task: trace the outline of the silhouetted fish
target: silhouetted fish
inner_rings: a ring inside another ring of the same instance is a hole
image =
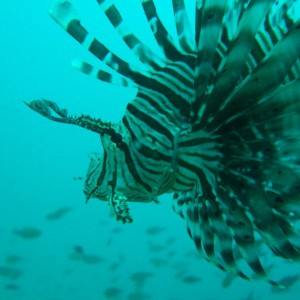
[[[149,278],[153,276],[153,273],[146,271],[140,271],[133,273],[130,277],[130,279],[136,283],[136,284],[140,285],[144,284],[145,281],[149,279]]]
[[[0,266],[0,276],[5,277],[11,279],[15,279],[19,278],[22,274],[22,271],[19,269],[14,267],[8,266]]]
[[[13,283],[8,283],[4,285],[4,287],[6,290],[10,290],[14,291],[19,289],[19,286]]]
[[[30,240],[28,239],[34,239],[40,237],[41,233],[42,233],[39,229],[32,227],[25,227],[21,229],[14,229],[13,232],[15,234],[24,239]]]
[[[21,257],[17,255],[7,255],[5,258],[5,262],[8,264],[15,264],[21,261],[22,261],[22,257]]]
[[[84,254],[82,257],[83,263],[84,261],[87,265],[88,264],[92,265],[97,264],[104,261],[104,259],[99,256],[95,255],[88,254]]]
[[[62,207],[47,215],[46,218],[49,221],[58,220],[62,218],[73,209],[70,207]]]
[[[199,282],[202,281],[201,278],[197,277],[199,276],[190,275],[186,275],[182,277],[181,280],[183,283],[190,284],[194,284]]]
[[[69,255],[69,258],[72,260],[77,261],[81,261],[85,263],[90,265],[94,265],[104,261],[104,259],[97,255],[94,255],[85,253],[82,246],[77,245],[75,246],[74,247],[74,252]]]
[[[73,248],[76,253],[80,254],[84,254],[84,250],[82,246],[78,245],[75,245]]]
[[[164,266],[168,264],[168,260],[167,259],[159,258],[150,258],[149,260],[151,264],[152,264],[157,267]]]
[[[149,235],[156,235],[164,231],[166,229],[163,227],[158,226],[154,226],[152,227],[148,227],[150,228],[146,229],[146,233]]]
[[[121,295],[122,291],[120,288],[115,287],[112,287],[105,289],[103,293],[106,298],[116,298],[116,297]]]

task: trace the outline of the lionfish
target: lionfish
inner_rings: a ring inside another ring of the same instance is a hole
[[[92,156],[85,180],[84,192],[87,199],[96,198],[107,202],[111,207],[117,219],[125,223],[133,222],[128,207],[128,201],[146,202],[157,201],[158,196],[167,193],[173,193],[173,210],[186,220],[188,233],[203,257],[223,270],[247,279],[262,278],[275,285],[276,281],[271,279],[260,250],[262,245],[269,251],[272,258],[280,257],[289,261],[297,261],[300,257],[299,221],[300,211],[300,26],[299,1],[281,0],[196,0],[194,30],[183,0],[172,0],[176,36],[170,34],[158,14],[153,0],[141,0],[141,5],[160,51],[156,51],[139,39],[124,21],[122,15],[112,0],[97,0],[99,5],[123,41],[140,63],[128,62],[109,49],[83,26],[76,8],[68,0],[55,1],[49,12],[53,19],[68,33],[109,68],[96,67],[84,61],[77,62],[75,67],[84,73],[111,84],[137,88],[136,98],[127,105],[125,114],[120,122],[115,124],[85,115],[71,116],[54,102],[43,99],[26,103],[29,107],[50,120],[80,126],[100,135],[104,154]]]

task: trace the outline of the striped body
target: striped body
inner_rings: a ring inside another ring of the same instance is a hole
[[[161,52],[157,53],[140,41],[126,25],[113,1],[97,0],[100,6],[123,40],[139,60],[140,64],[129,63],[109,50],[83,27],[77,12],[69,1],[57,1],[49,11],[52,17],[72,36],[100,60],[112,69],[111,73],[84,62],[76,61],[75,68],[102,81],[127,87],[135,87],[139,90],[134,100],[127,106],[125,115],[118,124],[107,123],[87,116],[71,117],[53,102],[46,100],[31,101],[28,106],[51,120],[80,126],[99,133],[103,147],[103,156],[93,155],[86,177],[85,192],[87,199],[96,198],[109,202],[117,218],[125,223],[132,221],[127,205],[128,201],[150,202],[165,193],[174,193],[173,209],[186,220],[188,232],[201,254],[222,269],[247,279],[264,278],[274,285],[278,284],[268,277],[260,257],[261,245],[267,245],[269,254],[293,261],[300,260],[299,224],[300,210],[300,77],[300,6],[299,1],[247,0],[217,0],[195,1],[195,31],[191,27],[183,0],[173,0],[174,17],[177,33],[176,39],[168,33],[156,12],[156,8],[152,0],[142,0],[141,4]]]

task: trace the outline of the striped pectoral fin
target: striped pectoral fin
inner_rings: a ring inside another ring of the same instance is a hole
[[[102,66],[98,66],[96,67],[87,62],[83,61],[79,59],[76,59],[72,61],[72,67],[81,72],[87,75],[95,78],[103,82],[106,82],[110,84],[118,86],[127,87],[137,88],[139,86],[136,84],[131,80],[121,75],[116,72],[107,72]]]
[[[177,48],[175,40],[173,38],[168,32],[157,13],[156,7],[154,2],[150,0],[142,0],[142,5],[147,19],[149,23],[154,36],[160,48],[167,58],[176,60],[176,58],[180,57],[180,53]]]
[[[182,0],[172,0],[174,13],[175,24],[178,38],[180,46],[183,50],[189,53],[195,50],[195,46],[196,46],[191,25],[188,16],[184,1]]]
[[[215,236],[209,218],[208,208],[204,202],[202,197],[200,197],[195,193],[194,188],[190,190],[179,193],[174,194],[173,201],[173,208],[175,212],[179,214],[182,218],[186,220],[188,234],[193,240],[197,249],[199,250],[200,254],[204,256],[208,261],[214,261],[215,255],[214,240]]]
[[[174,194],[173,210],[186,220],[188,232],[198,250],[201,255],[224,271],[229,272],[248,280],[260,278],[265,278],[271,285],[280,286],[274,281],[269,278],[265,266],[263,266],[259,257],[260,242],[255,239],[253,225],[240,208],[236,206],[229,211],[226,203],[222,203],[215,198],[207,199],[191,190],[189,191]]]
[[[141,78],[143,73],[146,77],[150,75],[144,69],[133,63],[129,63],[121,58],[116,54],[108,49],[105,45],[94,36],[82,25],[80,16],[75,7],[71,2],[64,0],[56,0],[53,4],[48,11],[51,17],[69,34],[91,53],[112,70],[125,77],[130,81],[134,81]]]
[[[260,251],[275,264],[279,263],[281,258],[293,261],[299,261],[300,255],[298,217],[299,219],[298,198],[299,178],[297,174],[284,165],[274,161],[265,159],[265,163],[259,170],[253,160],[251,174],[245,159],[242,162],[243,168],[240,168],[240,174],[233,170],[233,162],[231,165],[227,164],[225,171],[220,173],[222,179],[217,191],[219,196],[222,201],[223,211],[227,225],[234,234],[234,240],[241,254],[252,270],[256,274],[255,278],[264,278],[273,285],[280,286],[280,282],[276,282],[269,277],[269,270],[266,270],[266,260],[261,260]]]
[[[98,3],[111,23],[115,28],[118,33],[122,39],[129,48],[137,57],[141,62],[149,67],[156,69],[160,66],[161,68],[165,63],[164,58],[159,55],[148,46],[139,39],[135,34],[127,25],[124,21],[122,15],[117,8],[114,2],[112,1],[101,0],[97,0]]]

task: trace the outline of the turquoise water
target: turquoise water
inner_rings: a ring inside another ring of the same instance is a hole
[[[18,299],[31,300],[158,299],[174,300],[189,299],[297,299],[300,291],[298,282],[285,291],[276,291],[264,282],[249,282],[236,278],[226,288],[224,282],[225,274],[198,256],[192,242],[186,233],[185,224],[171,209],[171,196],[160,197],[160,204],[131,204],[134,223],[127,225],[119,224],[110,216],[108,205],[92,199],[87,206],[82,190],[83,184],[79,177],[84,176],[89,162],[89,154],[102,151],[99,138],[94,134],[79,128],[53,123],[30,111],[22,102],[42,97],[58,102],[61,107],[68,107],[71,114],[84,113],[107,120],[116,122],[122,117],[127,102],[133,98],[136,91],[110,86],[75,71],[70,67],[71,60],[78,57],[94,62],[94,58],[55,24],[47,14],[47,8],[51,1],[26,0],[22,1],[11,0],[0,4],[1,62],[1,88],[0,111],[1,115],[0,156],[0,300]],[[130,54],[117,40],[117,36],[106,20],[94,0],[74,1],[85,18],[85,22],[115,50],[130,58]],[[137,1],[128,1],[124,13],[141,38],[151,43],[151,34],[137,8]],[[175,30],[170,22],[171,8],[170,1],[158,6],[163,19],[171,32]],[[287,266],[282,264],[279,272],[284,271]],[[93,24],[103,24],[100,29]]]

